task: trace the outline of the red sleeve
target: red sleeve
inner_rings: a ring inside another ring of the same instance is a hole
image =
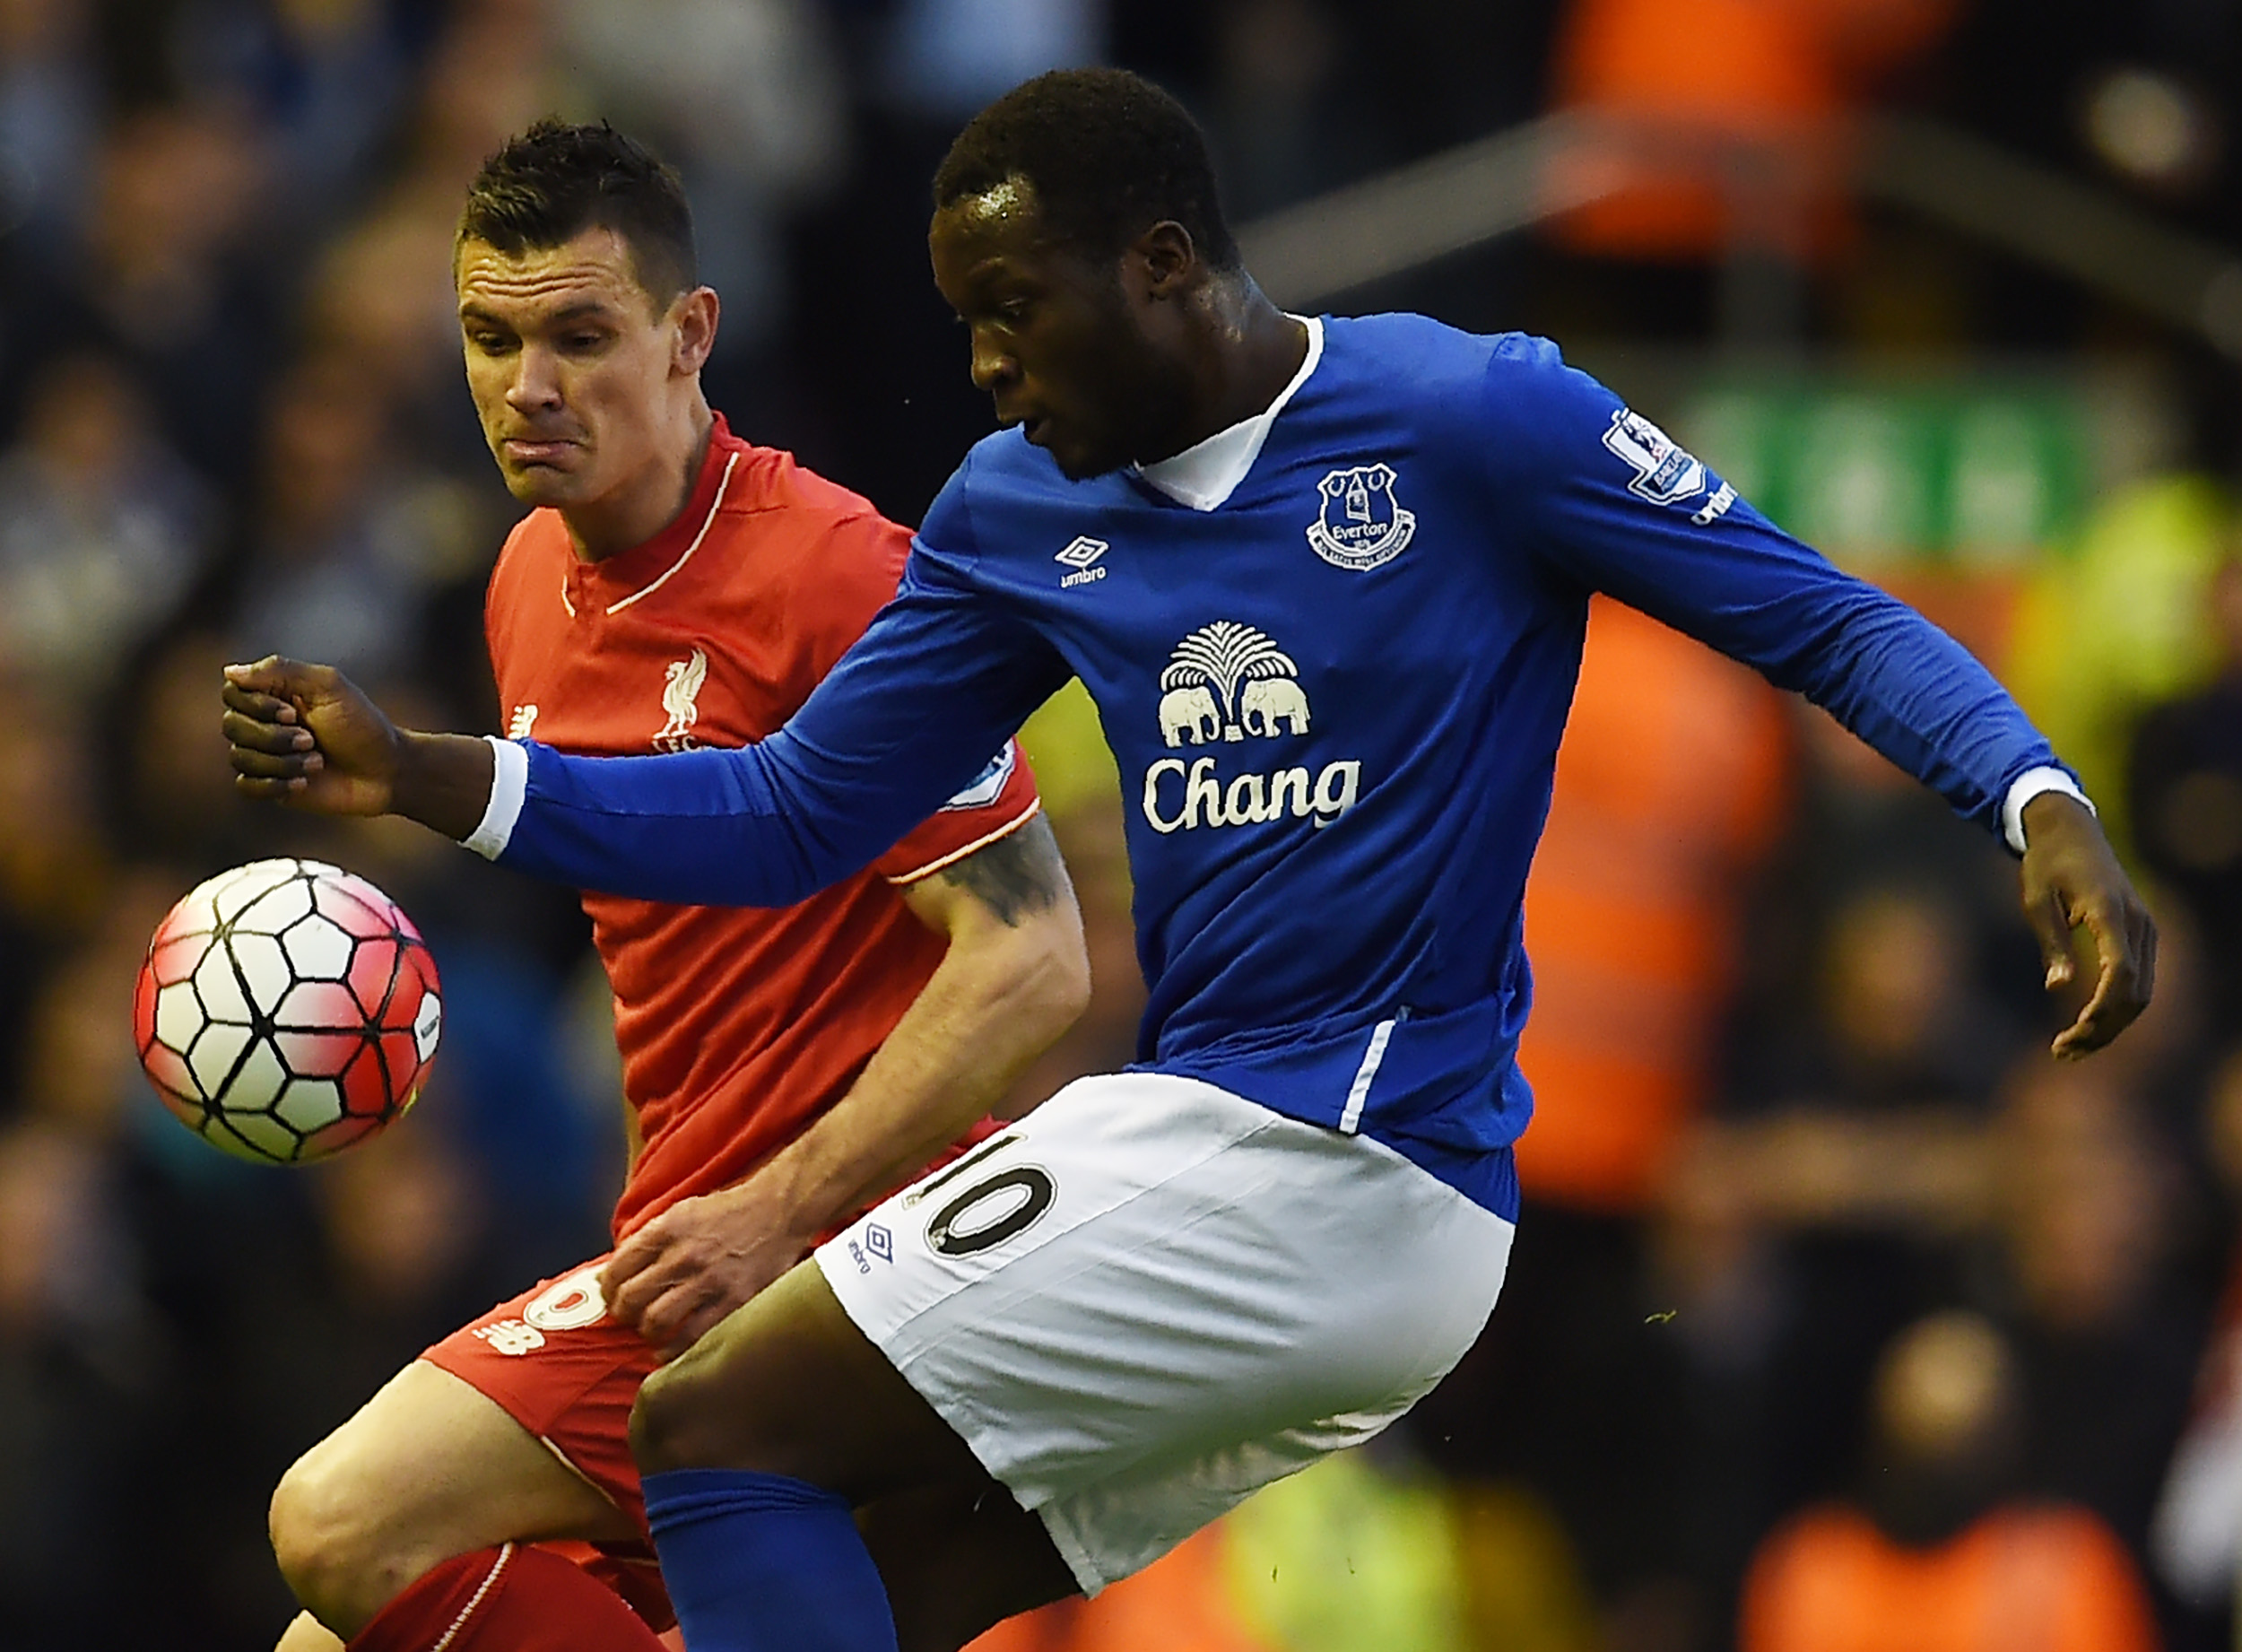
[[[796,618],[804,623],[806,649],[817,679],[826,675],[896,590],[909,551],[909,531],[867,511],[837,518],[813,561],[814,595],[805,589],[796,602]],[[991,755],[987,766],[959,794],[873,864],[873,871],[899,885],[917,882],[1010,834],[1034,817],[1041,806],[1030,766],[1015,738]]]
[[[1037,814],[1041,804],[1029,761],[1015,737],[971,785],[873,864],[875,871],[893,883],[906,885],[929,875],[1016,830]]]

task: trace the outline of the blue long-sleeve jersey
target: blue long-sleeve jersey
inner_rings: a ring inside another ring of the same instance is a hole
[[[1928,622],[1773,527],[1718,478],[1536,338],[1471,336],[1414,316],[1324,321],[1320,360],[1281,410],[1244,480],[1215,509],[1190,509],[1130,473],[1071,483],[1015,430],[978,443],[927,514],[899,596],[785,729],[757,746],[657,758],[578,759],[532,746],[526,795],[502,862],[577,886],[679,902],[785,905],[864,865],[969,782],[1038,703],[1076,674],[1091,691],[1123,776],[1140,959],[1150,989],[1140,1064],[1210,1081],[1294,1117],[1379,1138],[1501,1214],[1516,1213],[1509,1151],[1531,1109],[1514,1055],[1530,996],[1520,906],[1581,655],[1589,594],[1605,591],[1805,694],[1973,819],[1992,825],[2011,782],[2055,756],[1993,678]]]

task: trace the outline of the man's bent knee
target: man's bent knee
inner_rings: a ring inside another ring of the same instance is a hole
[[[369,1621],[390,1598],[443,1558],[387,1529],[379,1500],[370,1495],[330,1441],[307,1454],[288,1470],[274,1493],[269,1512],[269,1532],[279,1569],[300,1604],[324,1625],[346,1639]]]
[[[630,1416],[629,1442],[632,1456],[642,1474],[693,1467],[762,1467],[762,1463],[744,1459],[753,1456],[741,1427],[720,1428],[712,1396],[700,1393],[713,1385],[696,1379],[691,1353],[651,1374],[639,1390]]]
[[[290,1469],[273,1498],[269,1530],[282,1572],[303,1605],[329,1628],[347,1637],[375,1615],[399,1592],[445,1560],[516,1538],[629,1539],[638,1526],[495,1402],[456,1376],[422,1361],[402,1370],[353,1417]]]

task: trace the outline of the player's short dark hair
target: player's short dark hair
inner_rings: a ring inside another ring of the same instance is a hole
[[[1222,216],[1212,164],[1203,131],[1178,100],[1141,76],[1117,68],[1056,70],[1025,83],[986,107],[958,135],[936,173],[933,190],[937,211],[1018,178],[1032,187],[1045,226],[1059,240],[1100,257],[1116,255],[1154,223],[1171,220],[1184,226],[1208,265],[1235,271],[1241,262],[1237,243]]]
[[[509,256],[560,247],[590,228],[610,229],[629,247],[639,282],[661,308],[699,284],[697,253],[690,208],[678,173],[650,150],[607,124],[569,124],[547,117],[511,139],[486,160],[469,187],[455,245],[477,239]]]

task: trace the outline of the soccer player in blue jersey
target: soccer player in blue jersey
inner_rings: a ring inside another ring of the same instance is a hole
[[[230,670],[227,724],[244,790],[316,808],[405,813],[536,875],[661,900],[782,904],[861,865],[958,789],[1041,700],[1076,674],[1091,690],[1123,774],[1148,1009],[1136,1065],[1077,1082],[959,1162],[885,1204],[772,1284],[644,1387],[633,1431],[665,1571],[693,1652],[956,1646],[1001,1614],[1127,1575],[1262,1485],[1383,1429],[1441,1378],[1479,1335],[1501,1281],[1518,1199],[1510,1152],[1531,1107],[1514,1055],[1530,996],[1519,907],[1578,663],[1589,594],[1607,591],[1803,691],[2015,849],[2051,987],[2072,980],[2073,928],[2091,937],[2093,988],[2055,1053],[2079,1056],[2116,1037],[2148,999],[2155,934],[2068,770],[1983,668],[1921,618],[1777,531],[1705,466],[1535,338],[1470,336],[1415,316],[1296,318],[1258,291],[1221,221],[1203,142],[1178,105],[1125,73],[1088,70],[1031,81],[975,117],[936,177],[933,264],[1005,430],[976,446],[925,519],[899,595],[784,731],[754,747],[647,759],[576,760],[536,745],[398,732],[334,673],[277,660]],[[639,1254],[610,1271],[610,1300],[650,1301],[676,1276],[669,1258]],[[898,1521],[995,1482],[973,1520]]]

